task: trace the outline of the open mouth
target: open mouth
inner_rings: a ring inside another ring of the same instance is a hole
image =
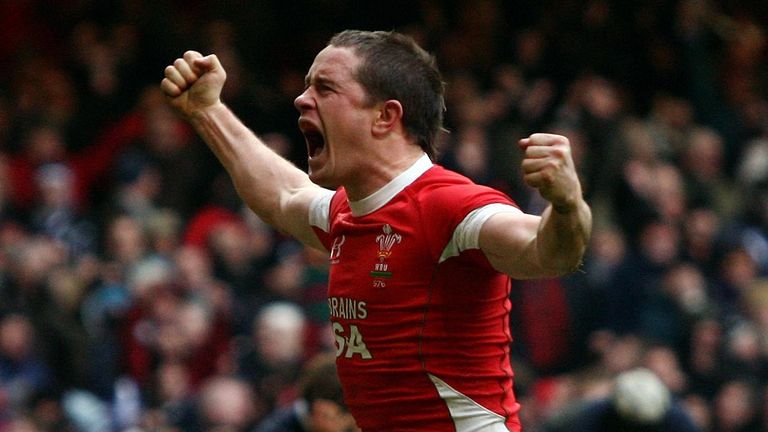
[[[319,131],[315,130],[304,131],[304,136],[307,144],[308,152],[309,157],[315,157],[321,153],[325,145],[325,141],[323,135]]]
[[[325,146],[325,138],[317,126],[307,120],[300,118],[299,121],[299,127],[305,139],[307,145],[308,155],[311,159],[312,158],[320,154],[323,150]]]

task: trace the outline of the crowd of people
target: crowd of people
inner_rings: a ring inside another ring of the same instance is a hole
[[[217,54],[229,73],[222,99],[276,151],[305,168],[306,151],[292,100],[303,91],[305,70],[332,34],[345,28],[398,28],[435,54],[446,81],[446,134],[442,137],[438,163],[507,193],[528,212],[540,211],[545,203],[522,182],[516,141],[538,130],[568,136],[595,221],[592,242],[580,270],[564,278],[512,282],[512,347],[516,389],[526,432],[548,431],[550,421],[577,404],[610,396],[616,376],[639,367],[652,371],[702,431],[768,431],[768,157],[768,8],[760,1],[655,0],[639,2],[591,1],[403,1],[362,5],[342,0],[317,2],[29,1],[0,1],[0,431],[249,430],[302,397],[303,369],[334,349],[325,296],[328,258],[269,228],[242,204],[224,170],[188,126],[171,111],[158,88],[164,66],[190,48]]]

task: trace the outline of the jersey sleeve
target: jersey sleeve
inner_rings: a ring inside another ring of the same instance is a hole
[[[492,216],[499,213],[511,212],[512,213],[523,213],[520,209],[510,204],[496,203],[492,203],[471,211],[459,224],[454,231],[451,239],[443,250],[440,258],[440,262],[451,257],[457,256],[462,252],[472,249],[479,249],[479,239],[480,231],[484,223]]]
[[[430,242],[431,251],[440,261],[455,256],[468,249],[477,249],[480,229],[485,221],[493,215],[499,212],[511,212],[520,211],[515,202],[502,192],[488,187],[474,184],[460,184],[440,187],[427,192],[421,200],[422,212],[422,217],[425,222],[424,227]]]
[[[326,248],[330,248],[331,239],[330,238],[330,227],[332,204],[336,192],[322,188],[322,192],[315,197],[310,204],[308,214],[309,224],[321,242]]]

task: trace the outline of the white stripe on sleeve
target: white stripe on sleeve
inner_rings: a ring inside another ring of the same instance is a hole
[[[308,214],[309,222],[310,226],[314,226],[319,228],[325,232],[328,233],[330,229],[330,208],[331,200],[335,192],[327,189],[322,189],[320,193],[314,198],[310,204]]]
[[[484,223],[493,215],[504,212],[514,212],[521,213],[521,210],[509,204],[493,203],[476,209],[470,212],[455,229],[451,239],[443,251],[440,258],[440,262],[452,257],[457,256],[463,251],[471,249],[479,249],[479,237],[480,231]]]

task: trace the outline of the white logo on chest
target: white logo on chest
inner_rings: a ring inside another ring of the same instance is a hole
[[[341,247],[345,241],[345,235],[340,236],[335,238],[332,245],[330,252],[329,259],[330,264],[335,264],[339,262],[341,251]]]

